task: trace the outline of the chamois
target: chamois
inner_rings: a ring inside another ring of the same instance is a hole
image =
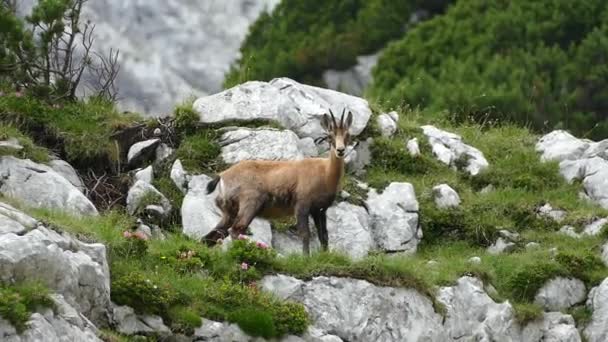
[[[332,204],[336,196],[344,170],[344,160],[346,148],[350,138],[349,129],[352,123],[353,117],[350,110],[346,118],[344,109],[338,124],[330,109],[329,114],[324,114],[321,120],[321,125],[327,132],[326,138],[330,145],[330,155],[326,158],[307,158],[300,160],[285,161],[247,160],[241,161],[217,175],[207,186],[207,194],[211,193],[218,187],[219,194],[216,198],[216,205],[221,209],[222,217],[216,227],[202,239],[211,246],[219,239],[226,237],[229,231],[233,239],[244,233],[254,217],[275,218],[295,215],[297,231],[303,241],[303,254],[310,255],[310,246],[309,215],[312,217],[317,230],[322,249],[328,250],[328,234],[326,224],[326,211]]]

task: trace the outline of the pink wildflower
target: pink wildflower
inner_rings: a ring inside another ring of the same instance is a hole
[[[137,231],[137,233],[136,231],[134,235],[133,233],[133,236],[139,239],[144,240],[148,240],[148,237],[143,232],[139,231]]]
[[[128,231],[124,231],[123,233],[123,237],[125,238],[129,238],[133,235]]]
[[[245,235],[241,234],[238,235],[238,240],[245,240],[249,238]]]
[[[241,269],[244,270],[248,270],[249,266],[246,262],[243,262],[241,265]]]
[[[259,242],[256,242],[256,246],[263,249],[267,249],[269,246],[265,243],[261,241],[257,241]]]

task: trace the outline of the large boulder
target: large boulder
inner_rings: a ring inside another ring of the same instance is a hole
[[[31,315],[27,323],[27,329],[19,334],[11,324],[0,317],[0,338],[5,342],[28,342],[51,341],[64,341],[99,342],[103,341],[97,335],[97,328],[86,318],[79,313],[60,295],[54,295],[51,296],[55,306],[55,310],[48,308],[42,310]]]
[[[314,143],[310,138],[300,140],[296,134],[288,130],[239,128],[235,130],[229,131],[223,134],[220,141],[221,149],[221,156],[224,162],[231,164],[236,163],[242,160],[260,159],[269,160],[297,160],[302,159],[312,153],[317,152],[310,150],[315,148]]]
[[[277,78],[268,82],[250,81],[216,94],[197,99],[193,105],[195,110],[199,113],[201,122],[212,123],[230,120],[241,120],[264,119],[276,121],[285,128],[292,130],[302,137],[318,138],[326,134],[320,124],[320,118],[331,108],[339,121],[343,107],[353,112],[353,123],[349,131],[355,136],[363,131],[371,115],[371,111],[366,100],[331,90],[302,84],[287,78]]]
[[[183,233],[194,239],[200,239],[212,230],[221,219],[221,212],[214,202],[218,192],[217,190],[210,194],[206,194],[206,187],[211,178],[205,175],[198,175],[192,177],[188,185],[188,192],[183,201],[181,210],[182,218]],[[270,245],[272,241],[272,235],[269,221],[259,218],[255,218],[250,225],[249,228],[253,234],[253,239]]]
[[[389,252],[415,252],[422,237],[422,231],[418,225],[419,215],[418,213],[419,207],[413,186],[409,183],[402,183],[394,182],[389,185],[380,195],[373,189],[369,191],[366,203],[371,219],[372,233],[377,247],[382,250]]]
[[[559,277],[557,277],[547,282],[538,292],[535,297],[535,303],[543,307],[547,311],[555,311],[564,310],[574,305],[585,301],[586,297],[586,288],[584,282],[578,279]]]
[[[333,334],[344,340],[355,341],[447,341],[446,337],[441,326],[442,317],[434,311],[431,300],[412,289],[393,288],[377,286],[362,280],[321,276],[305,282],[284,275],[266,276],[261,282],[262,288],[282,298],[302,302],[311,318],[313,326],[323,332]]]
[[[608,341],[608,278],[606,278],[599,286],[591,290],[588,297],[587,304],[588,308],[592,311],[591,321],[584,330],[584,334],[588,342],[593,342]]]
[[[536,145],[536,150],[541,153],[540,157],[542,161],[559,161],[560,174],[569,182],[579,180],[583,182],[584,197],[591,199],[600,205],[604,208],[608,208],[608,139],[598,142],[594,142],[587,139],[579,139],[564,131],[558,130],[550,133],[540,138]]]
[[[161,317],[154,315],[137,315],[131,307],[125,306],[114,306],[112,315],[117,332],[127,335],[144,334],[168,335],[171,334],[171,330],[165,325]]]
[[[84,184],[82,180],[74,168],[70,164],[65,161],[60,159],[58,159],[49,161],[49,166],[56,172],[62,176],[78,189],[82,192],[84,192],[85,188]]]
[[[68,180],[48,166],[36,163],[28,159],[20,159],[10,156],[2,156],[0,159],[0,191],[4,196],[13,197],[21,201],[30,206],[53,209],[62,210],[74,215],[98,215],[98,211],[88,198]]]
[[[462,140],[462,136],[439,129],[431,125],[426,125],[421,127],[424,135],[426,135],[431,146],[433,153],[438,160],[449,166],[456,167],[460,160],[466,163],[465,169],[470,175],[475,175],[487,168],[489,164],[481,151],[476,148],[466,144]]]
[[[65,233],[59,233],[41,225],[32,227],[33,219],[13,208],[4,217],[4,222],[9,219],[13,219],[17,225],[22,225],[27,229],[17,234],[11,232],[0,235],[0,282],[17,282],[39,280],[52,292],[61,294],[69,304],[96,324],[106,325],[108,319],[110,300],[110,284],[109,269],[106,257],[106,249],[103,244],[95,243],[90,244],[82,242]],[[3,204],[2,207],[8,211],[7,206]]]

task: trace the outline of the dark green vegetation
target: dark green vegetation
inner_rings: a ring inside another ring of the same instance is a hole
[[[408,0],[282,0],[271,14],[263,13],[252,26],[248,35],[241,47],[242,57],[226,78],[225,86],[229,87],[248,80],[269,80],[275,77],[287,77],[311,84],[320,84],[323,71],[330,69],[342,70],[355,65],[357,56],[376,52],[390,40],[401,37],[405,31],[411,14],[417,9],[425,9],[432,13],[440,12],[451,2],[447,0],[426,1]]]
[[[11,323],[19,333],[26,329],[26,323],[29,319],[31,313],[41,308],[54,308],[54,303],[48,295],[48,291],[41,285],[34,283],[24,283],[26,284],[6,285],[0,284],[0,316]]]
[[[453,122],[463,122],[472,119],[478,122],[507,121],[528,125],[539,130],[564,127],[596,139],[605,138],[608,133],[608,124],[604,109],[608,104],[608,66],[608,4],[601,0],[570,1],[566,0],[506,1],[458,1],[442,15],[437,16],[413,28],[399,40],[388,45],[373,73],[374,83],[369,93],[372,97],[391,106],[407,105],[428,109],[428,114],[447,109]]]

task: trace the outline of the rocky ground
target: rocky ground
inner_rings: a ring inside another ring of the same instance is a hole
[[[144,335],[151,340],[234,341],[264,340],[265,335],[284,341],[605,341],[608,337],[608,246],[604,226],[608,219],[608,143],[579,139],[561,130],[539,137],[517,127],[452,126],[444,122],[426,122],[413,111],[384,112],[374,108],[364,99],[282,78],[266,82],[249,82],[182,106],[169,122],[151,121],[143,128],[137,123],[120,161],[119,175],[128,178],[125,192],[111,211],[98,208],[99,197],[92,198],[104,181],[84,182],[84,169],[35,149],[31,139],[5,128],[0,145],[0,279],[8,299],[0,299],[0,337],[7,341],[58,341],[67,336],[83,341],[118,341]],[[214,227],[220,217],[212,195],[204,191],[214,172],[244,159],[296,159],[327,154],[327,143],[314,143],[323,133],[318,119],[330,108],[338,114],[345,106],[355,115],[351,132],[358,143],[349,147],[346,180],[336,204],[328,210],[329,253],[316,253],[308,259],[300,255],[301,243],[284,222],[255,219],[250,227],[251,234],[245,241],[227,241],[211,250],[195,242]],[[264,319],[251,324],[238,309],[243,302],[269,316],[274,333],[260,331]],[[24,284],[36,281],[48,292],[46,299],[32,302]],[[290,321],[280,323],[282,314]]]

